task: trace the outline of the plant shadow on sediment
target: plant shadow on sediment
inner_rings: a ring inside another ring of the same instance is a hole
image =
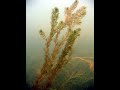
[[[84,62],[79,59],[73,59],[75,60],[71,60],[61,71],[56,77],[50,90],[94,90],[94,71],[92,71],[89,67],[89,65],[85,62]],[[90,60],[93,62],[95,61]],[[93,66],[92,69],[94,68]]]

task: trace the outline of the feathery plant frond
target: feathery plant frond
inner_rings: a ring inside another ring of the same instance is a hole
[[[51,29],[50,36],[53,37],[56,31],[55,27],[56,27],[58,22],[57,22],[59,15],[59,10],[56,6],[52,11],[51,22]]]
[[[46,40],[46,36],[44,32],[41,30],[40,29],[39,33],[42,38]]]
[[[79,2],[77,1],[79,0],[75,0],[71,6],[66,8],[65,10],[64,17],[65,15],[64,21],[62,21],[58,22],[59,14],[59,10],[56,6],[53,10],[52,8],[51,19],[51,29],[50,33],[48,37],[47,38],[45,34],[41,29],[39,32],[40,36],[44,39],[46,40],[45,45],[45,61],[39,75],[37,75],[35,82],[33,84],[33,90],[48,90],[51,86],[54,79],[59,72],[62,68],[65,65],[70,61],[72,53],[72,48],[75,42],[75,41],[80,34],[81,28],[74,29],[75,25],[76,25],[80,26],[81,22],[81,19],[85,16],[86,12],[86,7],[83,6],[74,13],[73,12],[77,6]],[[66,33],[62,36],[62,40],[59,41],[58,39],[61,31],[65,29],[66,27],[67,29]],[[53,39],[54,43],[53,50],[50,54],[49,52],[50,44]],[[63,48],[61,47],[64,47],[61,53],[60,50]],[[56,58],[59,54],[59,58],[58,59]],[[56,64],[54,63],[57,59],[57,63]]]

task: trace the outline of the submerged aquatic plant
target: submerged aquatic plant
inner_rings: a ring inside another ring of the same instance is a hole
[[[83,6],[74,13],[73,12],[76,7],[77,7],[79,1],[75,0],[73,4],[65,9],[65,15],[64,21],[62,21],[58,22],[59,14],[59,10],[56,6],[52,11],[51,20],[51,30],[49,36],[47,37],[43,31],[44,30],[41,30],[39,31],[40,35],[45,41],[45,49],[44,47],[45,53],[45,61],[42,68],[36,78],[35,82],[33,84],[32,89],[35,90],[48,90],[51,86],[54,79],[59,72],[62,68],[65,65],[71,60],[72,50],[73,45],[78,36],[80,36],[80,32],[81,28],[80,27],[81,23],[81,19],[85,16],[86,12],[86,8],[87,7]],[[65,28],[67,29],[65,34],[63,35],[61,40],[58,40],[60,33],[63,30],[65,30]],[[52,41],[54,41],[53,51],[50,54],[49,50],[51,42]],[[79,28],[75,28],[75,25],[79,26]],[[59,51],[63,48],[62,52]],[[57,63],[54,62],[57,61]],[[59,58],[56,57],[58,56]]]

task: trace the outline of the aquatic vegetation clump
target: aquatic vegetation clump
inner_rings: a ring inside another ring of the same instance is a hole
[[[63,66],[65,66],[71,59],[72,52],[72,48],[75,42],[75,41],[80,34],[81,26],[80,28],[81,23],[81,19],[86,15],[86,8],[87,7],[83,6],[74,13],[73,12],[76,7],[77,7],[79,1],[75,0],[73,4],[65,9],[65,15],[64,21],[62,21],[58,22],[59,14],[59,10],[56,6],[53,10],[52,8],[51,23],[51,30],[49,36],[47,37],[43,31],[44,30],[41,30],[39,31],[40,35],[45,41],[45,49],[44,47],[45,53],[45,61],[42,68],[37,76],[32,88],[34,90],[48,90],[51,86],[54,79],[58,73],[59,73]],[[61,40],[58,39],[61,31],[64,30],[67,29],[66,33],[63,35]],[[51,41],[54,41],[53,51],[50,53],[49,49],[50,47]],[[75,28],[75,25],[79,26],[79,28]],[[59,51],[63,48],[62,52]],[[55,65],[55,61],[57,61],[57,62]],[[56,57],[58,56],[59,58]]]

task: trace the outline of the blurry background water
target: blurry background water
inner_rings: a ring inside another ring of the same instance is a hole
[[[64,12],[64,8],[71,5],[74,1],[75,0],[26,0],[26,80],[27,84],[31,84],[34,79],[35,79],[35,75],[37,71],[42,65],[44,61],[44,49],[43,51],[44,45],[44,41],[39,37],[39,33],[38,33],[40,29],[44,29],[42,30],[48,35],[50,31],[50,20],[52,8],[56,7],[56,5],[59,9],[60,14],[59,19],[59,20],[63,20]],[[89,57],[94,57],[94,0],[80,0],[79,4],[78,5],[77,9],[83,5],[85,5],[87,8],[87,12],[86,16],[82,19],[82,23],[81,28],[82,28],[80,37],[77,40],[74,46],[74,56]]]

